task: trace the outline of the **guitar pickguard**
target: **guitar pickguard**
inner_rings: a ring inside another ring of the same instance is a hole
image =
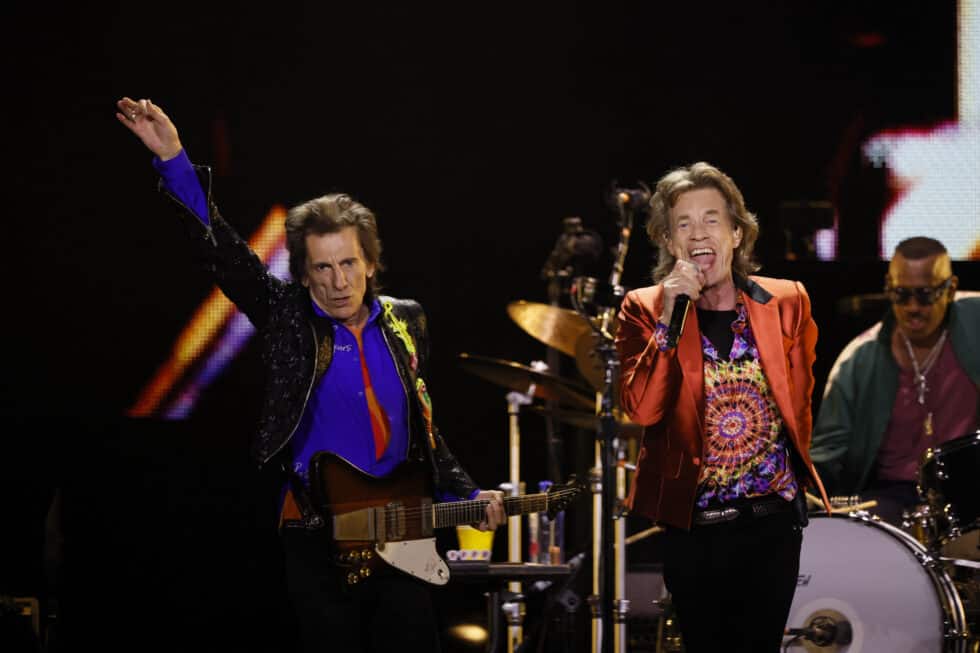
[[[376,553],[391,566],[420,579],[435,585],[444,585],[449,582],[450,574],[448,566],[437,553],[435,537],[405,541],[391,542],[376,546]]]

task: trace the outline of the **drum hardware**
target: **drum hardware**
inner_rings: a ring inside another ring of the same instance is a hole
[[[512,496],[518,496],[524,492],[523,484],[520,480],[520,436],[519,415],[520,407],[531,403],[531,395],[535,386],[531,386],[526,395],[514,390],[507,394],[509,429],[509,461],[510,491]],[[521,582],[511,581],[508,585],[509,592],[515,598],[502,604],[501,608],[505,615],[508,630],[507,645],[507,653],[513,653],[523,640],[523,622],[526,608],[523,599]],[[508,561],[512,563],[520,563],[522,559],[521,543],[522,545],[521,515],[508,517]]]
[[[555,401],[561,404],[582,408],[592,408],[594,403],[589,394],[590,390],[581,384],[559,377],[547,371],[535,369],[516,362],[465,353],[460,353],[460,366],[465,370],[497,385],[537,398]]]
[[[968,532],[977,529],[980,524],[980,495],[977,491],[977,473],[980,469],[980,430],[927,449],[920,467],[917,491],[928,508],[928,524],[929,548],[935,550]]]
[[[533,396],[568,400],[576,396],[569,383],[548,373],[542,363],[529,367],[517,363],[462,353],[460,357],[464,369],[480,377],[512,390],[507,396],[509,434],[508,447],[509,482],[501,485],[512,496],[519,496],[523,491],[523,484],[520,479],[520,436],[519,413],[522,406],[531,404]],[[525,607],[523,601],[511,600],[501,605],[506,617],[508,653],[514,653],[523,638],[523,620]],[[508,517],[508,562],[519,564],[522,560],[521,545],[522,541],[521,515]],[[521,582],[512,580],[508,585],[508,591],[513,596],[521,596]]]
[[[603,249],[602,239],[596,232],[584,229],[581,218],[577,216],[570,216],[563,219],[563,228],[541,271],[541,278],[549,281],[549,287],[560,287],[563,282],[580,273],[585,263],[598,261]]]
[[[684,651],[683,643],[679,625],[675,616],[671,598],[669,596],[652,602],[662,613],[658,624],[656,653],[675,653]]]
[[[552,409],[547,406],[533,405],[523,406],[523,410],[539,414],[575,428],[589,431],[593,434],[597,431],[600,425],[598,416],[591,412],[567,410],[559,408]],[[619,438],[630,440],[642,438],[644,427],[632,422],[624,415],[617,411],[617,426]],[[635,465],[627,463],[627,471],[634,471]]]
[[[809,634],[809,638],[800,637],[796,642],[808,651],[887,651],[897,653],[928,651],[963,653],[977,650],[977,612],[975,582],[978,570],[946,559],[935,558],[909,534],[862,511],[849,515],[814,515],[804,533],[798,582],[788,621],[790,636]],[[841,623],[850,624],[851,642],[844,644]],[[831,633],[829,624],[837,627],[828,643],[821,647],[815,640],[827,641]]]
[[[614,611],[614,622],[617,624],[625,624],[629,611],[630,601],[627,599],[615,599],[613,603]]]
[[[520,442],[519,413],[521,409],[530,407],[534,398],[545,399],[548,431],[548,469],[553,479],[560,477],[560,442],[556,435],[552,415],[561,405],[594,410],[595,404],[591,389],[551,373],[559,368],[558,350],[574,356],[574,344],[590,326],[575,312],[557,307],[562,281],[569,278],[576,268],[575,264],[601,252],[601,245],[597,234],[583,230],[580,218],[567,218],[564,222],[564,230],[542,270],[542,277],[548,280],[550,305],[519,301],[508,305],[508,314],[523,329],[549,346],[547,354],[548,362],[525,366],[514,362],[461,353],[461,366],[467,371],[513,391],[507,395],[509,428],[509,459],[510,481],[504,484],[512,495],[522,492],[523,484],[520,480]],[[508,626],[508,651],[513,652],[519,648],[523,639],[524,601],[511,599],[502,606]],[[522,559],[521,516],[508,518],[508,561],[518,564]],[[521,583],[515,580],[508,584],[510,596],[521,597]]]
[[[567,292],[569,279],[582,274],[586,265],[598,261],[604,248],[601,237],[594,231],[584,229],[581,217],[569,216],[562,220],[562,232],[559,236],[541,271],[541,278],[547,281],[547,293],[550,310],[544,311],[546,317],[556,316],[556,328],[549,333],[571,331],[568,339],[561,337],[558,342],[528,322],[526,330],[547,345],[545,360],[552,372],[561,375],[561,349],[554,346],[561,343],[574,343],[576,331],[588,330],[587,326],[559,307],[562,298]],[[564,443],[560,437],[561,424],[548,417],[545,422],[547,439],[546,444],[548,478],[563,478]],[[510,312],[513,319],[520,324],[524,323],[516,309]],[[547,401],[548,408],[556,408],[556,401]],[[542,327],[550,322],[534,323]],[[571,355],[566,344],[565,353]],[[532,317],[533,310],[526,315]]]
[[[593,277],[583,277],[574,278],[570,289],[570,296],[577,312],[584,315],[600,314],[609,307],[618,308],[627,290],[617,282],[605,283]],[[608,337],[612,337],[614,333],[604,333]]]
[[[853,630],[851,624],[844,615],[834,610],[823,610],[814,614],[812,618],[807,625],[801,628],[787,628],[785,634],[794,638],[783,647],[787,648],[797,642],[803,641],[814,644],[814,650],[804,644],[808,650],[829,651],[838,651],[851,644],[853,639]]]

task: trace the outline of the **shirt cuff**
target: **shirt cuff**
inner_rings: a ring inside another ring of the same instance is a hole
[[[178,155],[164,162],[158,157],[153,157],[153,165],[161,176],[165,188],[182,202],[192,211],[205,226],[209,226],[207,202],[203,189],[192,164],[183,148]]]
[[[667,336],[670,328],[658,321],[655,325],[653,336],[654,343],[660,352],[665,352],[671,349],[668,345]]]
[[[157,156],[153,156],[153,166],[161,175],[165,180],[174,178],[189,171],[193,171],[193,166],[187,154],[185,149],[182,148],[176,156],[166,161],[164,161]]]

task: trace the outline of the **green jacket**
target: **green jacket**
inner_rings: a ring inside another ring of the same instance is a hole
[[[899,367],[892,356],[890,342],[896,320],[890,310],[882,321],[876,337],[860,345],[851,356],[839,364],[839,369],[823,399],[814,430],[810,453],[829,494],[850,495],[864,490],[871,474],[883,436],[889,422],[897,392]],[[976,387],[980,390],[980,298],[963,298],[951,304],[948,316],[949,335],[956,358]]]

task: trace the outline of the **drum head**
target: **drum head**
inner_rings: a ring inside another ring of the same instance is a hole
[[[802,628],[811,626],[815,618],[828,618],[838,623],[843,619],[850,623],[851,642],[818,647],[810,642],[802,642],[807,651],[847,651],[851,653],[907,653],[943,650],[945,609],[931,571],[922,565],[915,555],[925,551],[913,538],[889,525],[854,518],[836,517],[814,517],[804,531],[798,584],[787,627]]]

